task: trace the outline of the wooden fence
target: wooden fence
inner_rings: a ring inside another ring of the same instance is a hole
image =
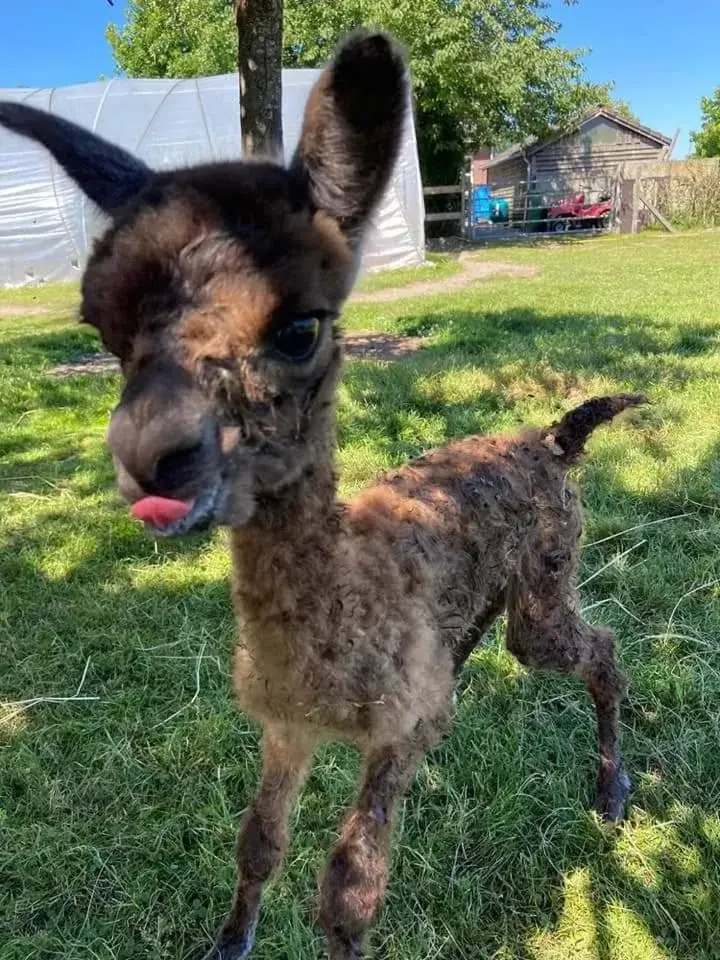
[[[678,227],[712,227],[720,225],[720,158],[680,160],[627,165],[619,173],[622,189],[618,220],[620,232],[634,233],[653,222],[659,223],[669,232]]]
[[[458,233],[464,232],[468,197],[467,185],[462,183],[455,185],[425,187],[422,192],[427,205],[435,205],[433,201],[439,197],[446,198],[457,198],[456,203],[453,199],[452,206],[458,205],[458,209],[434,211],[424,213],[426,224],[432,223],[453,222],[458,224]]]

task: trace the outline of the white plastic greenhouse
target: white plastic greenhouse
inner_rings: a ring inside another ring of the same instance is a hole
[[[146,80],[125,78],[45,90],[0,89],[0,100],[21,100],[74,121],[136,154],[152,167],[160,169],[238,157],[240,140],[237,74],[230,74],[193,80]],[[104,226],[103,216],[81,193],[44,148],[0,127],[0,286],[78,279],[92,240]],[[417,265],[424,260],[424,208],[414,128],[410,119],[393,181],[377,212],[365,247],[364,268],[371,269]],[[305,102],[319,71],[310,69],[283,70],[283,118],[286,155],[291,155],[299,136]]]

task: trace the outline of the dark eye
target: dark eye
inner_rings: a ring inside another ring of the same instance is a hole
[[[274,352],[284,359],[297,363],[309,360],[316,348],[318,342],[320,330],[320,322],[318,317],[297,317],[277,330],[272,336],[272,345]]]

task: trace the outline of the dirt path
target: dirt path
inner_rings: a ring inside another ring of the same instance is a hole
[[[530,277],[536,275],[537,271],[535,267],[505,261],[487,260],[480,257],[476,254],[463,253],[457,258],[461,269],[452,276],[437,280],[426,280],[366,293],[357,293],[351,296],[351,302],[356,303],[389,302],[405,298],[457,291],[471,284],[493,276],[502,275],[518,277]],[[0,304],[0,318],[43,315],[55,312],[46,307],[22,304]]]
[[[487,260],[468,254],[461,254],[458,259],[461,268],[459,272],[445,279],[421,281],[398,287],[393,287],[372,292],[354,294],[351,299],[352,303],[385,302],[418,296],[455,292],[475,282],[486,279],[492,276],[503,275],[518,277],[530,277],[536,275],[537,269],[532,266],[503,261]]]
[[[401,360],[419,350],[424,342],[423,337],[414,337],[392,334],[379,333],[372,331],[357,331],[346,333],[344,338],[347,357],[355,359],[371,359],[389,361]],[[101,353],[80,357],[75,361],[54,367],[48,373],[50,377],[61,379],[81,375],[92,375],[119,372],[119,364],[113,356],[107,353]]]
[[[381,333],[370,331],[357,331],[344,334],[345,352],[348,357],[358,359],[372,359],[390,361],[396,361],[404,359],[421,349],[425,342],[423,337]]]
[[[15,305],[9,304],[7,305],[0,305],[0,318],[44,315],[50,313],[49,308],[24,304]]]
[[[535,267],[503,261],[487,260],[468,254],[461,254],[459,258],[461,269],[457,274],[444,279],[423,281],[352,296],[351,302],[359,303],[396,301],[405,298],[457,291],[475,282],[499,275],[518,277],[532,277],[538,272]],[[422,337],[364,331],[356,331],[345,333],[346,354],[351,358],[381,360],[390,362],[402,360],[418,351],[425,344]],[[65,378],[73,376],[118,372],[119,366],[113,356],[104,353],[85,356],[75,361],[52,368],[48,375],[57,378]],[[19,308],[0,308],[0,317],[4,310],[11,311],[16,315],[44,312],[44,308],[23,307]]]
[[[83,356],[72,362],[53,367],[48,371],[47,375],[53,378],[60,379],[81,375],[90,375],[108,373],[116,373],[120,371],[120,367],[116,358],[108,353],[100,353]]]

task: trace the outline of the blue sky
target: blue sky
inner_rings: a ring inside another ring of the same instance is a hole
[[[720,0],[584,0],[574,7],[566,7],[561,0],[551,0],[551,11],[562,24],[561,43],[573,47],[593,47],[587,63],[591,78],[598,81],[615,80],[617,94],[628,102],[646,125],[672,135],[677,127],[681,128],[676,157],[689,150],[689,132],[699,125],[699,99],[720,85],[720,58],[717,53],[720,30]],[[0,87],[22,85],[33,87],[55,86],[92,80],[113,73],[113,64],[103,32],[108,21],[122,22],[124,0],[114,0],[114,7],[105,0],[32,0],[22,3],[0,0]]]
[[[699,97],[711,94],[720,84],[720,57],[717,52],[720,35],[720,0],[581,0],[577,6],[568,8],[558,0],[552,0],[552,13],[563,26],[559,40],[566,47],[592,47],[592,53],[587,59],[590,78],[599,82],[614,80],[616,95],[627,101],[644,124],[671,136],[680,127],[680,134],[674,156],[683,156],[690,148],[689,133],[700,125]]]
[[[12,0],[0,0],[0,87],[16,86],[45,87],[97,80],[101,74],[113,75],[113,63],[109,47],[104,35],[106,25],[112,21],[122,23],[124,0],[114,0],[114,7],[105,0],[27,0],[23,3]]]

